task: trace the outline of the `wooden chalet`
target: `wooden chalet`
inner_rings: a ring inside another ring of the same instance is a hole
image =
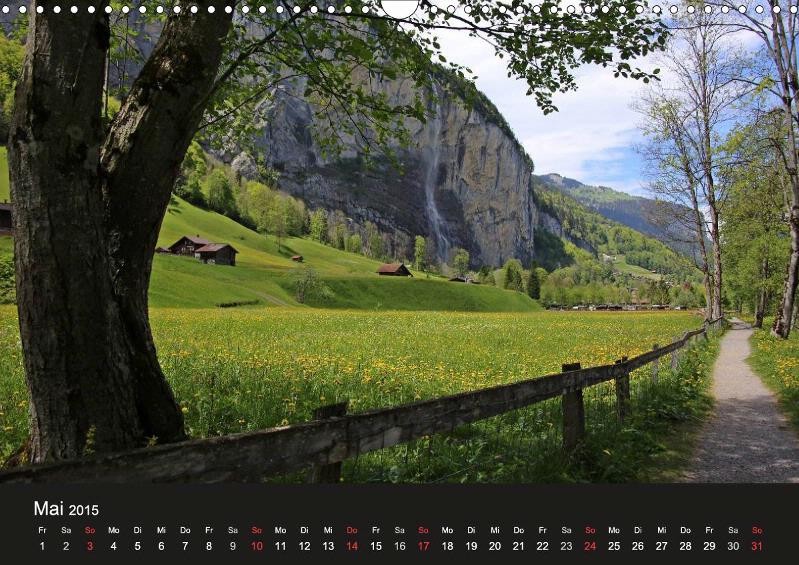
[[[295,255],[291,257],[291,260],[295,262],[301,263],[305,260],[304,259],[302,255]]]
[[[195,253],[198,249],[212,243],[198,236],[190,236],[186,235],[182,237],[168,248],[172,254],[194,256],[196,256]]]
[[[381,276],[400,276],[411,277],[413,276],[407,267],[402,263],[390,263],[381,265],[377,271],[377,274]]]
[[[7,202],[2,202],[0,205],[0,234],[5,235],[11,234],[13,231],[13,225],[12,218],[13,208],[11,204]]]
[[[226,265],[235,266],[236,262],[236,255],[238,251],[230,245],[225,243],[210,243],[195,250],[194,256],[202,262],[209,264]]]

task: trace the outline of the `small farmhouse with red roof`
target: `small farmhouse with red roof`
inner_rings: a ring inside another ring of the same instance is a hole
[[[227,243],[212,243],[198,236],[183,236],[176,242],[170,246],[166,251],[173,254],[193,256],[203,263],[235,266],[237,250]]]
[[[413,276],[407,267],[402,263],[390,263],[381,265],[379,269],[377,270],[377,274],[381,276],[400,276],[411,277]]]
[[[235,266],[237,250],[227,243],[211,243],[199,248],[195,252],[195,257],[204,263]]]
[[[194,256],[196,250],[210,243],[209,241],[202,238],[199,235],[193,236],[186,235],[182,237],[177,241],[167,248],[173,254]]]

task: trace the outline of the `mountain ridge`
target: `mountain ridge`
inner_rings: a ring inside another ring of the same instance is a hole
[[[660,200],[630,194],[607,186],[591,185],[554,173],[543,175],[534,175],[538,182],[555,187],[569,195],[582,205],[606,218],[631,228],[643,234],[651,236],[686,257],[693,257],[693,246],[685,241],[692,240],[692,234],[678,228],[675,234],[673,225],[666,226],[665,219],[678,214],[683,215],[685,211],[682,206]]]

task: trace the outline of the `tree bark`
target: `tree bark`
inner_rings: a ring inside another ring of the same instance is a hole
[[[109,272],[109,260],[105,250],[104,208],[97,167],[102,133],[100,120],[105,56],[110,38],[106,16],[82,14],[67,18],[47,12],[38,14],[31,10],[25,63],[16,94],[16,104],[9,141],[9,160],[12,197],[15,204],[15,262],[20,332],[30,399],[30,459],[34,462],[78,456],[88,449],[103,449],[135,446],[144,431],[137,424],[132,372],[122,319],[114,297],[110,277],[97,274]]]
[[[794,313],[794,304],[799,282],[799,196],[794,196],[794,203],[790,211],[790,228],[791,250],[787,268],[782,299],[778,307],[772,329],[772,334],[778,337],[787,339],[790,335]],[[798,188],[794,188],[794,192],[799,192]]]
[[[678,140],[678,146],[681,152],[682,165],[687,178],[689,179],[688,184],[692,206],[696,239],[700,252],[700,269],[703,275],[703,284],[705,292],[706,304],[705,317],[709,320],[714,319],[713,312],[713,306],[715,303],[715,294],[712,279],[710,272],[707,248],[705,240],[705,225],[703,216],[699,204],[698,196],[690,163],[684,143]]]
[[[713,286],[713,298],[711,312],[711,319],[717,319],[721,317],[723,312],[722,299],[722,275],[721,252],[721,245],[719,229],[719,219],[715,201],[709,205],[711,220],[710,232],[713,255],[713,276],[712,280]]]
[[[40,14],[30,10],[30,26],[23,75],[18,86],[9,150],[12,196],[15,203],[15,248],[19,320],[27,382],[31,399],[29,460],[35,462],[76,457],[88,451],[113,451],[141,445],[154,435],[161,442],[185,438],[182,416],[158,363],[148,320],[147,297],[154,247],[179,166],[198,125],[221,60],[223,40],[232,18],[221,10],[211,16],[202,6],[198,13],[171,17],[105,139],[101,127],[101,108],[109,30],[107,15],[80,13],[66,18],[48,11]]]
[[[787,268],[782,298],[778,306],[771,332],[774,336],[787,339],[791,331],[794,302],[799,278],[799,150],[797,146],[796,122],[799,106],[799,81],[795,56],[795,38],[792,27],[789,33],[786,29],[782,14],[772,13],[772,37],[773,45],[770,52],[777,68],[782,97],[782,106],[787,132],[786,170],[790,179],[791,195],[789,214],[789,224],[791,244],[791,251]]]
[[[756,328],[762,328],[765,313],[769,300],[769,294],[765,284],[770,274],[770,269],[767,255],[764,255],[761,265],[760,273],[761,275],[762,286],[758,293],[755,311],[755,320],[753,326]]]
[[[137,78],[113,123],[101,151],[102,186],[107,206],[108,251],[111,261],[114,293],[126,325],[130,346],[135,355],[136,392],[140,402],[140,415],[143,427],[162,441],[174,441],[184,438],[183,418],[159,364],[150,328],[148,312],[148,292],[154,252],[160,229],[183,158],[201,120],[222,58],[223,40],[231,25],[232,17],[218,10],[219,14],[210,15],[202,7],[197,14],[171,17],[162,31],[157,45]]]

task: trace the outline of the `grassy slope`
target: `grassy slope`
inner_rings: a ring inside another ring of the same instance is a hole
[[[366,257],[338,250],[306,239],[290,238],[284,241],[279,252],[275,238],[263,236],[215,213],[202,210],[177,199],[166,215],[158,242],[158,246],[168,246],[185,234],[199,234],[210,241],[231,243],[239,252],[236,267],[203,265],[193,258],[156,254],[150,292],[151,305],[155,307],[178,307],[191,308],[212,307],[221,303],[258,301],[263,305],[297,305],[293,293],[293,277],[298,265],[289,258],[296,253],[304,256],[306,266],[314,269],[333,292],[328,299],[308,300],[310,306],[337,308],[415,310],[512,311],[533,311],[539,309],[538,303],[521,294],[492,287],[451,283],[439,277],[428,278],[422,273],[416,273],[416,278],[379,278],[375,272],[380,263]],[[12,242],[10,237],[0,237],[0,255],[11,254]]]
[[[628,264],[623,255],[618,255],[617,260],[613,262],[613,269],[618,272],[653,280],[660,280],[663,276],[656,273],[652,273],[648,270],[642,267],[636,265]]]
[[[167,246],[185,234],[197,234],[212,241],[231,243],[239,252],[236,267],[203,265],[191,258],[165,255],[156,255],[150,294],[152,306],[205,307],[220,303],[257,300],[265,304],[296,304],[292,293],[293,273],[299,266],[289,258],[296,253],[304,256],[306,266],[314,269],[332,291],[331,298],[308,301],[315,306],[342,308],[421,310],[514,311],[528,311],[538,309],[538,303],[520,294],[495,288],[451,283],[417,273],[415,279],[379,278],[375,272],[380,263],[360,255],[344,252],[306,239],[292,238],[285,240],[279,252],[275,238],[263,236],[215,213],[202,210],[177,199],[168,211],[157,245]]]

